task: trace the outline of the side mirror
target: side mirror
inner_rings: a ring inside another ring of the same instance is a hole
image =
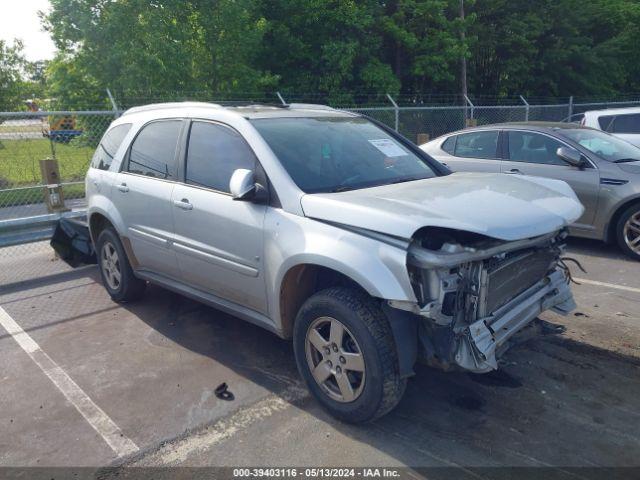
[[[229,190],[232,196],[233,200],[252,201],[250,202],[261,204],[266,204],[269,200],[268,190],[259,183],[255,182],[255,176],[253,170],[243,169],[236,169],[233,173],[229,183]]]
[[[229,189],[233,199],[236,200],[247,200],[252,199],[257,189],[257,186],[255,182],[254,172],[247,169],[236,169],[232,175],[229,184]]]
[[[556,152],[558,157],[570,165],[575,167],[582,168],[584,165],[584,161],[581,154],[576,150],[572,148],[564,147],[559,147]]]

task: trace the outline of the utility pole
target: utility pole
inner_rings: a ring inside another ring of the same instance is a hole
[[[462,54],[461,61],[461,91],[463,98],[466,98],[468,93],[467,84],[467,68],[466,57]],[[464,45],[466,40],[465,30],[464,25],[465,16],[464,5],[464,0],[460,0],[460,10],[459,14],[462,25],[461,32],[460,36],[462,45]]]

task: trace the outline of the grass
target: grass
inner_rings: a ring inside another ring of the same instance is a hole
[[[22,205],[41,202],[43,198],[42,190],[37,188],[17,191],[6,191],[9,189],[42,184],[40,171],[39,160],[54,157],[58,160],[61,182],[74,182],[83,180],[95,148],[80,145],[73,142],[66,144],[51,142],[45,138],[29,138],[5,140],[0,138],[0,208],[9,206]],[[80,198],[84,193],[84,185],[74,185],[65,187],[65,198]]]
[[[0,208],[11,207],[40,203],[44,203],[44,196],[43,187],[38,187],[15,191],[0,190]],[[85,194],[84,184],[74,184],[63,187],[63,190],[65,201],[78,198],[83,198]]]
[[[78,146],[72,143],[66,144],[51,142],[45,138],[10,140],[0,139],[0,178],[4,188],[27,186],[41,183],[39,160],[54,157],[58,160],[62,182],[77,181],[83,179],[94,151],[94,147]]]
[[[0,133],[13,134],[26,134],[41,133],[42,129],[42,124],[17,125],[6,125],[0,124]]]

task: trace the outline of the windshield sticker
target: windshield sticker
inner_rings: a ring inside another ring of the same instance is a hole
[[[322,158],[327,160],[331,158],[332,148],[331,150],[331,145],[327,143],[323,143],[321,147]]]
[[[394,157],[405,156],[409,154],[402,148],[392,140],[388,139],[374,139],[369,141],[370,143],[385,155],[388,157]]]

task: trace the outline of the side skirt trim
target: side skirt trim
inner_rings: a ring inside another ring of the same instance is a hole
[[[157,274],[144,270],[137,270],[135,273],[137,277],[158,285],[202,303],[230,314],[261,327],[283,338],[285,337],[281,331],[270,318],[265,315],[240,305],[173,280]]]

